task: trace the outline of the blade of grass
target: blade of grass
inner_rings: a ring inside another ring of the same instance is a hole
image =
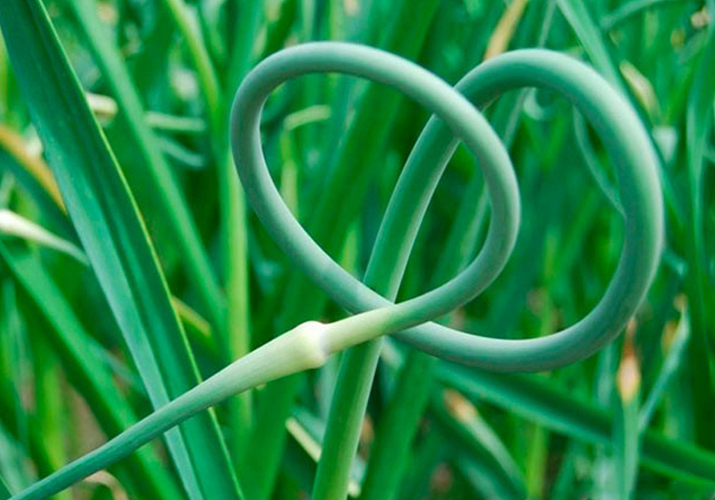
[[[117,434],[134,422],[133,412],[126,399],[116,387],[103,359],[99,358],[96,350],[90,347],[89,335],[74,314],[72,308],[56,285],[37,260],[25,252],[20,253],[11,251],[0,241],[0,256],[16,281],[49,327],[37,329],[47,335],[47,340],[58,354],[73,384],[88,402],[103,428],[110,435]],[[178,489],[158,465],[160,461],[149,449],[139,453],[127,463],[131,476],[139,478],[144,487],[153,497],[170,499],[179,494]]]
[[[18,301],[17,288],[12,281],[3,281],[2,286],[3,298],[6,320],[6,355],[4,360],[8,378],[14,382],[12,393],[16,410],[15,418],[16,426],[13,430],[17,436],[16,440],[20,446],[27,447],[30,438],[28,428],[28,410],[31,404],[24,395],[31,390],[33,362],[30,356],[30,348],[28,344],[27,325],[18,309]]]
[[[46,448],[51,455],[53,463],[61,464],[67,461],[65,450],[65,433],[63,427],[66,422],[65,417],[68,409],[65,402],[65,395],[61,385],[61,380],[57,375],[59,364],[49,345],[44,339],[34,337],[31,344],[33,365],[35,404],[34,412],[38,417],[39,428],[35,431],[40,433]],[[57,500],[72,500],[68,491],[57,495]]]
[[[248,353],[251,347],[250,326],[250,308],[248,267],[247,222],[244,194],[235,170],[233,159],[226,147],[221,150],[226,153],[220,160],[219,176],[220,180],[221,224],[221,244],[227,307],[226,326],[227,347],[232,359],[237,359]],[[235,429],[231,438],[231,450],[236,458],[241,457],[247,441],[253,418],[253,391],[247,391],[234,398],[229,402],[232,422]]]
[[[634,497],[639,465],[640,441],[641,435],[638,431],[638,416],[640,405],[640,396],[641,376],[639,363],[636,357],[633,339],[635,332],[635,320],[633,320],[627,330],[620,362],[616,377],[617,394],[616,415],[614,419],[613,442],[614,453],[615,457],[613,461],[615,480],[613,481],[615,497],[624,500]]]
[[[402,500],[411,500],[415,498],[424,498],[428,492],[428,484],[433,472],[439,465],[442,461],[446,459],[449,453],[448,447],[443,434],[439,432],[431,432],[426,435],[424,440],[417,445],[415,452],[411,456],[409,467],[402,485],[399,497]]]
[[[144,183],[147,176],[151,179],[150,193],[137,193],[142,201],[146,198],[146,203],[139,206],[157,210],[166,217],[167,224],[173,235],[171,245],[178,243],[182,248],[183,259],[193,284],[202,300],[202,304],[214,323],[219,326],[222,322],[223,297],[192,217],[169,165],[165,159],[156,136],[145,113],[140,97],[118,48],[112,42],[112,38],[98,16],[96,4],[89,0],[67,2],[83,34],[116,100],[121,114],[125,117],[130,140],[137,155],[135,160],[123,167],[131,186],[136,186],[135,179],[141,179]]]
[[[494,473],[493,468],[480,456],[472,456],[460,455],[454,461],[456,468],[464,477],[474,490],[474,495],[480,498],[498,498],[506,500],[514,500],[528,498],[525,494],[518,496],[509,485],[504,483],[504,480]]]
[[[229,106],[221,106],[221,122],[225,127],[217,131],[220,155],[218,166],[221,214],[221,248],[227,304],[227,327],[228,347],[233,359],[239,358],[249,352],[251,347],[251,325],[250,291],[248,273],[248,227],[245,198],[227,142],[228,136],[225,126],[228,122]],[[234,41],[229,61],[228,78],[224,85],[224,94],[222,102],[227,102],[249,69],[256,52],[256,39],[263,11],[261,2],[242,2],[240,6],[240,18],[235,24]],[[241,457],[247,442],[253,418],[253,391],[247,391],[234,398],[229,404],[235,431],[232,437],[231,446],[234,457]]]
[[[207,166],[203,156],[188,149],[179,142],[167,137],[159,137],[157,140],[159,143],[163,152],[169,157],[175,161],[177,165],[187,169],[197,171],[202,170]]]
[[[269,23],[266,34],[266,39],[260,59],[264,58],[283,47],[294,25],[296,17],[298,4],[298,0],[282,0],[277,8],[279,12],[274,20],[270,14],[270,10],[267,14],[267,19]]]
[[[425,408],[432,385],[432,369],[435,359],[423,353],[411,353],[398,375],[395,391],[379,421],[362,490],[361,500],[391,499],[397,496],[401,480],[408,463],[410,446]]]
[[[46,166],[40,159],[30,156],[23,146],[23,141],[19,134],[4,125],[0,125],[0,144],[5,153],[9,155],[19,164],[23,166],[23,171],[37,184],[41,187],[41,192],[50,199],[53,204],[61,209],[63,208],[63,204],[59,190],[49,170]],[[12,171],[19,177],[23,174],[17,170]]]
[[[39,244],[63,253],[73,258],[83,264],[88,265],[88,262],[84,254],[76,245],[57,236],[31,221],[9,210],[4,209],[0,209],[0,234],[16,236]]]
[[[189,306],[176,297],[172,297],[172,304],[182,322],[190,340],[196,344],[200,345],[202,349],[212,354],[214,358],[219,358],[218,348],[210,323]]]
[[[617,27],[618,25],[643,12],[658,7],[665,6],[670,3],[678,3],[682,0],[631,0],[618,6],[611,12],[601,18],[600,27],[602,31],[610,31]]]
[[[667,322],[663,334],[663,348],[668,350],[657,378],[640,410],[638,431],[642,433],[647,429],[651,419],[663,395],[671,380],[675,377],[682,366],[691,332],[689,316],[685,296],[676,298],[676,306],[680,311],[681,316],[676,326],[673,322]]]
[[[708,29],[706,42],[690,91],[686,112],[686,158],[688,171],[690,220],[686,227],[686,238],[685,255],[688,262],[688,272],[685,279],[691,313],[692,337],[690,345],[690,366],[695,414],[699,417],[696,424],[699,441],[709,447],[715,446],[715,435],[712,431],[712,419],[703,416],[711,414],[711,405],[715,392],[715,367],[713,361],[715,353],[715,338],[712,329],[715,306],[715,291],[708,279],[709,274],[705,246],[705,156],[713,119],[712,103],[715,96],[715,74],[712,70],[715,65],[715,27],[711,24]],[[707,9],[712,17],[714,11]]]
[[[37,0],[0,4],[0,22],[10,58],[18,79],[23,82],[22,91],[47,153],[67,206],[86,252],[136,363],[155,409],[192,387],[198,382],[197,370],[170,300],[166,284],[144,226],[125,181],[106,142],[91,113],[42,4]],[[205,413],[166,434],[168,446],[187,490],[193,498],[235,498],[241,496],[213,413]]]
[[[231,54],[225,87],[226,92],[232,95],[238,85],[250,68],[250,65],[257,55],[258,49],[256,42],[258,32],[261,27],[261,23],[264,8],[262,2],[242,2],[239,7],[240,11],[238,19],[229,21],[234,28]],[[279,19],[283,18],[282,12]],[[284,4],[289,3],[284,0]]]
[[[19,407],[17,399],[14,394],[14,389],[7,380],[3,380],[0,384],[0,421],[5,430],[19,443],[22,437],[18,432],[18,415],[22,413],[23,409]],[[30,458],[38,473],[39,474],[46,474],[51,472],[57,464],[52,463],[51,457],[45,447],[41,434],[33,432],[29,434],[29,442],[25,444],[25,453]],[[36,418],[32,415],[26,415],[27,423],[28,428],[32,429],[37,428],[38,424]]]
[[[440,397],[433,396],[430,406],[431,412],[436,418],[440,422],[454,433],[459,444],[453,446],[467,448],[472,456],[479,458],[482,468],[489,472],[493,483],[499,485],[499,489],[510,498],[525,498],[530,497],[527,493],[524,474],[520,471],[514,459],[502,441],[477,412],[470,402],[453,389],[443,389]]]
[[[5,500],[9,499],[12,495],[3,477],[0,474],[0,500]]]
[[[529,0],[513,0],[507,7],[491,35],[484,56],[484,61],[506,51],[513,37],[516,28],[520,21]]]
[[[558,7],[578,37],[594,65],[609,82],[625,94],[625,87],[619,72],[614,64],[608,49],[597,26],[588,9],[588,5],[582,0],[557,0]]]
[[[220,223],[221,256],[224,278],[223,283],[226,294],[226,314],[222,328],[222,339],[231,359],[240,358],[250,350],[249,322],[250,318],[246,220],[244,195],[228,148],[226,127],[229,107],[223,105],[224,99],[217,72],[197,21],[183,0],[163,0],[187,46],[192,62],[197,72],[211,134],[213,153],[216,159],[218,170],[221,217]],[[259,2],[244,3],[242,7],[247,11],[241,13],[229,62],[229,70],[226,92],[231,95],[251,63],[253,52],[253,42],[262,10]],[[252,418],[252,392],[248,391],[235,398],[229,403],[232,421],[236,430],[231,438],[231,446],[234,456],[240,457]]]
[[[574,110],[573,115],[573,125],[575,138],[578,145],[578,149],[582,156],[585,164],[589,173],[598,186],[600,192],[608,202],[619,214],[623,215],[623,208],[617,194],[617,190],[610,184],[595,152],[589,138],[585,120],[579,113]]]
[[[4,391],[3,397],[8,400],[8,411],[13,413],[4,417],[0,430],[0,471],[6,473],[9,484],[17,487],[28,483],[34,478],[31,463],[36,458],[42,464],[38,468],[50,463],[57,456],[45,447],[44,442],[37,439],[31,426],[38,423],[35,414],[30,414],[34,401],[28,396],[33,390],[35,364],[29,353],[27,322],[23,318],[18,307],[20,301],[15,283],[11,279],[3,279],[0,284],[2,295],[2,345],[0,349],[2,353],[2,385],[0,391]],[[5,278],[6,273],[0,273]]]
[[[540,376],[497,374],[475,369],[470,369],[446,363],[439,363],[436,369],[438,379],[448,386],[459,390],[472,399],[485,400],[540,423],[555,432],[567,435],[582,441],[611,447],[612,415],[604,409],[574,397],[564,390],[550,384]],[[649,431],[644,434],[642,444],[642,464],[672,478],[709,487],[715,487],[715,454],[686,443],[669,439]]]
[[[180,134],[203,134],[207,132],[207,127],[205,121],[199,118],[172,115],[155,111],[147,111],[144,115],[146,123],[155,131],[168,132]]]
[[[197,19],[189,9],[188,5],[182,0],[162,0],[163,4],[170,13],[172,19],[183,38],[196,69],[199,85],[205,105],[205,111],[207,115],[210,129],[214,132],[222,131],[221,121],[222,117],[221,108],[221,93],[219,80],[209,54]]]

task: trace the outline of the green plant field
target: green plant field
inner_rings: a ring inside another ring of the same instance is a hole
[[[699,0],[0,0],[0,498],[255,500],[290,499],[715,499],[715,37],[715,2]]]

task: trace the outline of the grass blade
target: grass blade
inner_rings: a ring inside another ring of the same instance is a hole
[[[610,31],[620,24],[626,21],[636,15],[644,11],[671,3],[677,3],[681,0],[631,0],[622,4],[601,19],[600,28],[604,31]]]
[[[87,259],[82,251],[72,243],[57,236],[31,221],[7,209],[0,209],[0,234],[16,236],[39,244],[65,254],[73,258],[83,264],[88,265]]]
[[[0,500],[5,500],[10,498],[12,494],[11,493],[2,475],[0,475]]]
[[[0,386],[0,420],[5,430],[9,432],[18,442],[21,437],[18,431],[18,416],[23,410],[19,408],[17,399],[14,394],[14,387],[11,387],[8,382],[3,382]],[[25,446],[25,452],[31,459],[36,469],[39,474],[46,474],[51,472],[57,464],[53,464],[48,452],[45,448],[40,435],[32,432],[29,437],[29,441]],[[35,428],[39,425],[33,415],[26,416],[28,428]]]
[[[410,446],[424,410],[426,406],[433,380],[432,370],[435,359],[421,352],[410,353],[399,373],[395,391],[379,422],[360,498],[364,500],[391,499],[397,495],[402,476],[407,467]]]
[[[104,361],[97,356],[97,349],[55,283],[37,259],[25,252],[12,251],[0,241],[0,258],[4,261],[17,283],[32,304],[34,316],[44,318],[45,323],[40,329],[59,356],[73,384],[88,402],[107,434],[117,434],[134,422],[133,412],[126,399],[116,387]],[[159,459],[149,450],[142,450],[128,462],[128,469],[132,477],[136,477],[147,491],[155,498],[171,498],[179,492],[167,475],[158,467]]]
[[[71,216],[89,259],[125,338],[155,408],[193,387],[198,381],[198,374],[184,335],[170,301],[168,290],[144,226],[125,181],[105,140],[92,115],[42,4],[36,0],[0,4],[0,22],[10,58],[19,81],[24,83],[22,90]],[[241,496],[213,413],[199,416],[167,434],[168,446],[191,498],[235,498]]]
[[[455,390],[446,389],[432,397],[431,411],[441,423],[457,436],[458,443],[454,447],[465,448],[469,449],[474,458],[478,458],[483,469],[487,470],[493,484],[498,485],[502,495],[511,498],[528,498],[524,475],[520,470],[508,450],[499,437],[477,412],[476,408]]]
[[[676,298],[676,306],[680,311],[681,316],[676,325],[674,321],[666,323],[664,334],[663,348],[667,350],[662,366],[640,411],[638,429],[641,433],[646,430],[659,403],[670,382],[677,374],[681,368],[684,355],[691,335],[691,331],[689,315],[684,297]]]
[[[715,96],[715,74],[712,70],[715,65],[715,27],[711,24],[708,29],[706,43],[690,89],[686,113],[686,147],[689,194],[690,221],[686,225],[686,241],[685,254],[689,265],[685,282],[689,297],[690,317],[693,335],[690,345],[692,359],[690,364],[696,415],[703,417],[711,413],[713,396],[715,392],[715,367],[713,361],[715,337],[712,330],[712,314],[715,309],[715,289],[709,275],[705,245],[706,205],[705,156],[713,119],[713,100]],[[710,447],[715,446],[715,435],[712,431],[712,418],[699,418],[696,425],[700,441]],[[709,15],[713,16],[713,11],[708,9]]]
[[[96,12],[96,4],[88,0],[68,2],[97,63],[106,77],[106,81],[117,101],[118,108],[125,118],[129,139],[137,156],[136,160],[127,164],[124,170],[131,187],[147,183],[147,176],[152,183],[142,192],[135,192],[142,207],[146,206],[156,210],[165,217],[173,236],[172,245],[178,243],[182,248],[186,267],[192,281],[202,300],[202,304],[216,325],[221,325],[223,299],[215,276],[194,222],[169,165],[163,155],[157,137],[148,123],[140,97],[118,48],[112,43],[112,39]]]
[[[39,426],[37,430],[42,436],[44,445],[51,457],[53,463],[61,464],[66,462],[68,457],[65,448],[66,434],[63,430],[69,408],[67,403],[66,394],[62,386],[62,380],[57,376],[59,365],[57,358],[52,351],[48,343],[42,338],[33,337],[33,341],[30,345],[34,378],[35,406],[34,411],[38,418]],[[65,491],[57,495],[57,500],[71,500],[70,493]]]
[[[615,487],[615,497],[625,500],[632,498],[634,493],[638,471],[640,444],[640,434],[638,430],[638,416],[640,405],[640,391],[641,379],[640,368],[633,343],[633,336],[636,330],[634,321],[628,328],[619,366],[616,377],[617,395],[616,412],[613,435],[615,456],[613,461],[613,471],[616,479],[613,483]]]
[[[615,66],[602,36],[588,9],[588,5],[582,0],[557,0],[558,7],[578,37],[594,65],[609,82],[625,93],[625,88],[620,74]]]
[[[572,397],[565,390],[550,386],[544,378],[533,376],[497,374],[475,369],[469,369],[441,362],[437,367],[438,379],[447,385],[463,392],[471,398],[485,400],[506,408],[515,413],[533,420],[556,432],[587,442],[611,446],[612,416],[604,409]],[[715,455],[686,443],[671,440],[652,432],[645,432],[642,443],[642,464],[673,478],[715,488]]]

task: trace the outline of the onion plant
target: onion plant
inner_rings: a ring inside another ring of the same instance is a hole
[[[685,146],[669,144],[657,131],[653,87],[631,64],[617,64],[608,36],[649,8],[689,13],[693,7],[657,2],[628,2],[597,21],[583,1],[512,2],[504,11],[473,2],[365,4],[284,1],[260,4],[157,0],[149,15],[132,2],[116,1],[116,39],[139,37],[143,49],[130,65],[101,22],[94,2],[50,2],[89,51],[74,54],[40,0],[0,2],[0,26],[11,73],[0,84],[0,165],[6,167],[0,185],[0,250],[3,321],[0,416],[0,498],[41,500],[102,477],[103,471],[132,496],[158,498],[296,498],[305,491],[315,499],[440,497],[425,479],[445,467],[452,474],[446,495],[570,498],[575,492],[629,499],[642,490],[705,494],[715,486],[715,460],[701,398],[711,396],[712,261],[704,227],[713,213],[704,184],[715,84],[705,65],[715,56],[715,29],[689,16],[703,60],[690,64],[686,104],[670,101],[670,122],[684,106],[688,136]],[[64,452],[66,383],[85,402],[107,441],[71,461]],[[459,62],[447,64],[426,33],[438,34],[446,50],[460,39],[450,28],[455,11],[496,26],[489,38],[470,27],[468,38],[489,57],[459,48]],[[553,30],[576,37],[593,65],[553,48],[517,48],[546,45]],[[101,112],[82,88],[94,69],[102,75],[95,84],[118,104]],[[689,380],[682,359],[688,356],[709,376],[684,396],[673,389]],[[22,401],[28,363],[32,368],[38,423]],[[551,433],[570,437],[559,449],[558,474],[552,471]],[[575,468],[587,455],[594,478],[584,481]],[[43,373],[64,373],[68,381],[41,384]],[[678,181],[680,156],[687,158],[687,189]],[[30,457],[36,472],[15,465],[14,455]],[[28,152],[33,133],[42,142],[42,157]],[[553,165],[572,161],[578,151],[588,169]],[[166,455],[146,445],[162,436]],[[446,234],[447,244],[440,254],[432,239]],[[378,422],[374,439],[364,437],[374,418]],[[343,41],[313,41],[326,32]],[[702,351],[685,354],[688,340]],[[173,56],[153,51],[153,41]],[[549,377],[517,373],[549,371]],[[543,289],[553,286],[556,302]]]

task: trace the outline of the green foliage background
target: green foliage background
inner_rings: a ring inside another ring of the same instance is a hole
[[[710,498],[715,491],[715,221],[712,118],[715,111],[715,4],[685,0],[514,0],[508,1],[246,0],[0,0],[0,24],[5,41],[0,49],[0,499],[15,492],[93,448],[234,360],[303,320],[340,318],[345,314],[285,259],[247,207],[229,155],[227,116],[234,91],[254,63],[285,46],[312,40],[345,40],[376,46],[412,59],[451,83],[486,58],[514,48],[544,46],[586,61],[632,101],[658,149],[666,210],[666,246],[656,284],[625,336],[588,360],[543,374],[493,374],[418,355],[390,340],[369,347],[382,349],[366,415],[347,425],[360,434],[359,452],[351,467],[349,495],[364,498]],[[503,338],[543,336],[583,318],[604,292],[619,258],[622,228],[611,166],[590,128],[559,95],[525,91],[505,96],[484,111],[512,155],[520,183],[523,223],[516,249],[503,275],[480,297],[443,321],[468,331]],[[267,159],[283,197],[317,241],[350,272],[362,278],[379,223],[400,170],[428,114],[394,91],[348,77],[311,75],[281,87],[267,103],[262,129]],[[320,370],[291,377],[244,394],[196,417],[117,465],[62,494],[59,498],[304,498],[312,492],[324,436],[341,426],[328,421],[341,359],[337,357]],[[421,294],[455,275],[479,250],[490,217],[482,180],[473,158],[460,147],[441,181],[413,251],[398,300]],[[352,457],[331,453],[318,467],[327,478]],[[350,397],[340,397],[332,411],[347,416]],[[57,45],[42,4],[60,39]],[[350,395],[349,377],[338,389]],[[314,498],[331,498],[319,487]]]

